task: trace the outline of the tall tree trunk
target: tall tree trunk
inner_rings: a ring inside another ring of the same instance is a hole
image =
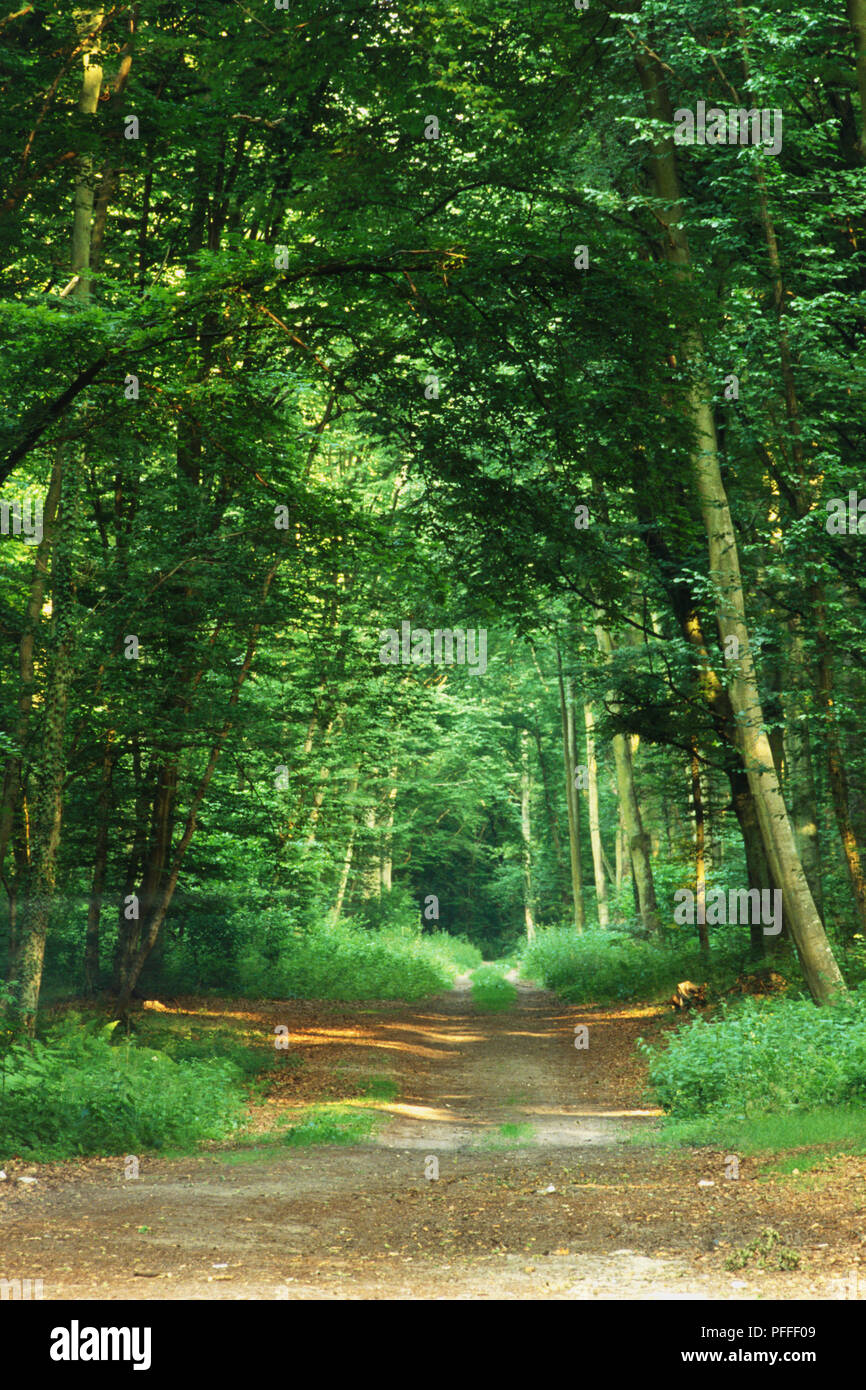
[[[57,547],[54,553],[52,584],[52,628],[49,652],[40,754],[34,774],[37,789],[32,803],[31,859],[13,988],[13,1004],[20,1029],[31,1036],[35,1028],[48,927],[55,897],[56,863],[61,831],[64,780],[66,771],[65,742],[67,706],[72,677],[72,654],[74,638],[74,616],[72,610],[67,558]],[[60,526],[68,524],[68,516],[63,512]]]
[[[646,931],[653,933],[659,929],[660,923],[653,880],[649,837],[645,830],[635,783],[632,754],[628,738],[622,734],[615,734],[612,738],[619,799],[630,857],[637,902],[637,912]],[[613,642],[606,628],[597,622],[595,629],[597,644],[606,661],[610,664],[613,654]],[[612,713],[618,712],[619,704],[615,692],[609,692],[608,702]]]
[[[0,874],[3,866],[21,789],[24,750],[32,711],[35,676],[34,660],[36,637],[44,604],[45,584],[52,547],[63,476],[65,444],[60,442],[55,449],[52,471],[43,511],[43,531],[34,559],[34,566],[19,648],[18,711],[14,734],[14,749],[6,764],[0,808]]]
[[[705,703],[723,752],[724,769],[731,786],[731,794],[744,846],[750,888],[774,890],[781,887],[771,873],[764,848],[753,797],[736,734],[736,718],[728,691],[714,669],[690,582],[681,577],[672,578],[675,571],[675,558],[661,535],[647,531],[647,543],[660,566],[669,600],[684,638],[694,650],[698,663],[696,690]],[[751,924],[752,953],[757,958],[779,945],[779,937],[764,937],[761,924]],[[638,515],[641,520],[648,521],[648,514],[638,496]],[[783,937],[788,931],[787,920],[783,909]]]
[[[564,871],[564,865],[561,840],[553,797],[551,796],[550,781],[543,753],[543,746],[540,728],[536,724],[535,731],[535,740],[541,778],[547,818],[559,878],[561,879]]]
[[[866,161],[866,0],[847,0],[847,12],[853,34],[856,68],[857,84],[860,102],[859,140],[858,145],[861,159]]]
[[[357,826],[357,819],[353,813],[350,832],[342,864],[337,894],[331,913],[331,924],[336,924],[341,916],[352,864]],[[355,775],[349,789],[348,799],[350,804],[357,789],[359,778]]]
[[[583,895],[582,870],[580,840],[580,804],[578,790],[576,786],[576,746],[573,701],[571,697],[570,682],[566,683],[563,673],[560,649],[558,643],[556,648],[564,765],[565,773],[573,916],[575,930],[580,934],[585,928],[585,907]]]
[[[775,887],[766,855],[754,801],[747,775],[741,765],[735,766],[730,765],[728,771],[731,787],[733,805],[743,842],[747,868],[748,888],[760,891]],[[750,949],[753,959],[760,959],[766,952],[766,943],[774,938],[765,938],[761,923],[750,923]]]
[[[709,570],[715,592],[716,614],[722,645],[735,638],[738,657],[730,661],[730,698],[736,715],[738,740],[754,797],[765,850],[774,876],[781,885],[786,912],[810,992],[817,1003],[827,1002],[846,987],[814,903],[797,850],[777,776],[766,731],[746,617],[736,535],[720,467],[715,422],[704,374],[704,352],[700,330],[692,325],[682,332],[684,355],[691,367],[692,381],[687,393],[687,402],[696,442],[691,459],[695,487],[708,540]],[[673,114],[660,62],[638,49],[635,58],[645,95],[647,114],[669,133],[654,136],[651,172],[665,230],[662,244],[666,260],[677,268],[681,279],[690,279],[690,257],[687,239],[681,225],[682,201],[672,136]]]
[[[615,851],[615,883],[617,895],[621,894],[624,885],[626,869],[630,864],[627,836],[622,806],[619,802],[618,784],[614,774],[614,792],[618,805],[618,818]]]
[[[866,731],[861,720],[857,720],[853,726],[849,726],[845,743],[846,751],[846,764],[849,770],[849,804],[851,819],[859,845],[866,845]],[[845,674],[850,687],[850,701],[853,708],[862,709],[866,704],[866,674],[863,670],[849,667]]]
[[[393,831],[395,819],[396,802],[398,791],[398,768],[395,763],[389,770],[389,784],[386,800],[386,815],[383,827],[381,873],[381,892],[386,895],[392,891],[393,881]]]
[[[529,732],[525,729],[520,730],[520,790],[524,917],[527,941],[532,942],[535,938],[535,927],[531,859],[531,778],[529,754]]]
[[[138,893],[139,918],[131,924],[130,944],[134,943],[130,969],[140,948],[145,925],[156,912],[167,882],[170,871],[172,841],[174,835],[178,786],[179,758],[176,753],[165,758],[159,767],[152,805],[150,833]],[[161,957],[159,949],[151,965],[159,972]]]
[[[603,929],[609,928],[609,911],[605,870],[600,827],[598,770],[596,754],[594,714],[590,702],[584,702],[584,716],[586,737],[588,779],[589,827],[599,925]]]
[[[557,883],[559,887],[563,909],[567,910],[569,888],[566,882],[564,860],[555,799],[552,794],[544,752],[540,726],[536,722],[535,729],[535,738],[547,817],[555,857],[557,872]],[[546,685],[534,644],[530,641],[530,647],[541,687],[546,689]]]
[[[100,970],[99,932],[103,890],[106,871],[109,835],[109,812],[111,800],[111,782],[117,755],[114,745],[114,731],[110,730],[107,735],[99,796],[97,806],[97,829],[90,898],[88,909],[84,958],[85,992],[86,996],[93,996],[97,990]]]
[[[26,795],[22,794],[19,798],[12,838],[14,870],[11,881],[7,886],[9,902],[9,923],[7,979],[11,981],[16,977],[19,944],[18,929],[18,909],[21,893],[27,881],[30,865],[29,815]]]
[[[860,931],[866,932],[866,877],[850,814],[847,775],[841,748],[834,699],[834,678],[833,665],[822,614],[818,627],[818,690],[824,713],[824,733],[827,761],[827,770],[833,806]]]
[[[692,739],[691,771],[691,788],[695,825],[696,914],[701,954],[709,955],[709,936],[706,921],[706,844],[704,806],[701,784],[701,768],[697,740]]]
[[[86,300],[90,294],[91,244],[95,185],[97,181],[92,154],[82,152],[76,160],[71,259],[72,274],[78,278],[72,292],[74,297]],[[91,117],[96,113],[102,84],[102,67],[99,58],[99,37],[97,32],[103,17],[102,7],[74,11],[79,40],[86,42],[83,58],[84,71],[78,109],[82,116]]]
[[[823,872],[818,807],[814,776],[804,674],[806,668],[800,618],[795,618],[790,625],[789,687],[784,697],[786,754],[789,771],[792,822],[799,853],[816,908],[823,918]]]
[[[119,993],[130,969],[135,952],[139,947],[140,919],[129,917],[128,901],[133,894],[141,872],[148,838],[148,809],[151,803],[151,789],[154,785],[158,763],[154,757],[145,775],[142,770],[140,741],[137,734],[131,739],[133,773],[137,789],[133,817],[133,834],[120,901],[118,905],[117,938],[114,961],[113,988],[115,993]]]

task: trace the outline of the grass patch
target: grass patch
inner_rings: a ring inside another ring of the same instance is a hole
[[[533,1127],[530,1123],[524,1122],[507,1123],[500,1124],[499,1131],[503,1138],[510,1140],[520,1140],[531,1139],[534,1135]]]
[[[365,1142],[371,1138],[384,1121],[384,1117],[373,1110],[347,1105],[322,1105],[308,1106],[300,1122],[292,1125],[281,1135],[282,1142],[289,1147],[303,1147],[326,1144],[349,1145]]]
[[[273,1155],[275,1150],[322,1145],[350,1145],[368,1142],[387,1119],[366,1101],[341,1103],[319,1103],[306,1106],[281,1121],[279,1127],[270,1133],[242,1138],[234,1148],[223,1156],[225,1163],[232,1164],[250,1162]]]
[[[343,1062],[337,1065],[334,1073],[336,1081],[344,1089],[347,1099],[354,1096],[377,1101],[389,1102],[395,1100],[400,1090],[399,1084],[392,1074],[360,1072],[355,1064]]]
[[[498,1150],[529,1145],[533,1143],[535,1138],[535,1131],[532,1124],[525,1122],[512,1123],[506,1122],[499,1126],[496,1131],[479,1137],[472,1146],[485,1150],[493,1149]]]
[[[517,991],[515,986],[505,978],[500,967],[490,964],[485,964],[476,969],[471,976],[471,983],[473,1004],[478,1011],[488,1013],[503,1011],[513,1008],[517,998]]]
[[[378,1101],[389,1102],[394,1101],[400,1093],[399,1083],[392,1077],[382,1074],[378,1074],[362,1079],[359,1083],[362,1096]]]
[[[780,1152],[795,1153],[786,1163],[803,1171],[807,1165],[805,1152],[812,1148],[820,1150],[814,1161],[818,1162],[837,1154],[866,1155],[866,1106],[832,1107],[827,1106],[804,1112],[755,1115],[745,1118],[729,1115],[699,1118],[690,1120],[665,1119],[657,1129],[639,1131],[631,1137],[632,1142],[671,1146],[706,1146],[743,1156]],[[796,1150],[804,1151],[797,1158]]]
[[[153,1022],[146,1015],[136,1020],[137,1030],[136,1043],[159,1051],[177,1061],[195,1061],[218,1058],[230,1061],[244,1078],[252,1080],[272,1071],[276,1065],[294,1070],[303,1067],[303,1060],[299,1055],[275,1050],[272,1038],[263,1046],[261,1033],[251,1037],[235,1028],[217,1025],[191,1026],[186,1018],[180,1017],[176,1025]]]

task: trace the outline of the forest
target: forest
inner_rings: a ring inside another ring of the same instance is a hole
[[[139,1231],[118,1248],[138,1297],[223,1297],[240,1280],[249,1297],[315,1297],[341,1277],[361,1296],[432,1298],[430,1264],[447,1250],[467,1296],[542,1297],[527,1251],[571,1297],[661,1297],[676,1277],[709,1297],[848,1298],[860,1259],[866,1115],[866,0],[403,0],[198,0],[72,5],[35,0],[0,18],[0,397],[0,1238],[2,1280],[45,1277],[46,1297],[88,1297],[116,1274],[75,1235],[65,1276],[14,1241],[66,1222],[66,1177],[98,1186]],[[145,1236],[163,1217],[140,1208],[147,1179],[226,1159],[292,1202],[296,1273],[211,1275],[241,1255],[169,1267]],[[377,1228],[364,1206],[394,1149],[414,1207]],[[311,1144],[334,1166],[333,1231],[298,1165]],[[604,1189],[589,1215],[546,1214],[593,1174]],[[525,1181],[540,1212],[502,1215],[493,1185]],[[613,1162],[631,1172],[629,1196],[604,1186]],[[400,1285],[388,1252],[410,1239]],[[687,1187],[702,1211],[671,1216]],[[602,1263],[579,1275],[568,1263],[579,1251]],[[647,1277],[613,1256],[656,1260]]]

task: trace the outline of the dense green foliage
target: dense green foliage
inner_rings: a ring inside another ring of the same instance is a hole
[[[866,1103],[866,999],[861,991],[817,1015],[809,1001],[788,999],[743,1000],[709,1021],[697,1017],[680,1029],[662,1046],[645,1047],[650,1059],[649,1078],[659,1102],[672,1116],[686,1119],[704,1115],[730,1114],[744,1118],[755,1112],[805,1112],[833,1104]]]
[[[609,1002],[631,998],[651,999],[670,994],[681,980],[691,979],[723,986],[749,963],[749,938],[740,932],[730,932],[715,947],[712,958],[708,961],[693,942],[678,940],[679,934],[670,931],[662,942],[649,942],[621,932],[592,930],[579,935],[566,929],[543,930],[521,955],[521,970],[525,977],[555,991],[571,1003]]]
[[[276,946],[270,942],[271,957],[251,945],[238,964],[240,993],[277,998],[402,999],[413,1000],[449,987],[461,969],[480,960],[480,953],[472,946],[442,933],[424,936],[416,930],[403,933],[396,929],[366,930],[343,923],[337,927],[309,931],[294,938],[287,934]]]
[[[72,1016],[54,1028],[46,1041],[14,1045],[0,1057],[0,1161],[16,1155],[47,1160],[99,1153],[132,1154],[229,1136],[239,1128],[247,1113],[240,1069],[229,1059],[213,1055],[193,1060],[172,1060],[165,1051],[129,1044],[113,1045],[110,1027],[97,1032],[84,1027]]]

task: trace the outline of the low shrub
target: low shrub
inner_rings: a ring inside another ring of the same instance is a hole
[[[749,946],[748,931],[728,930],[715,936],[709,961],[701,955],[696,942],[669,938],[655,942],[625,933],[594,928],[579,934],[572,929],[555,928],[539,930],[533,943],[524,948],[520,963],[521,974],[556,992],[569,1002],[582,1003],[613,1001],[636,997],[648,1000],[671,992],[680,980],[691,979],[721,986],[728,983],[748,959]]]
[[[696,1017],[658,1044],[638,1043],[649,1060],[649,1079],[659,1104],[674,1118],[689,1119],[707,1115],[808,1111],[835,1104],[862,1103],[866,1098],[866,996],[859,992],[819,1010],[810,1000],[779,997],[757,999],[747,998],[723,1006],[712,1020]]]
[[[0,1059],[0,1161],[15,1156],[50,1160],[82,1155],[134,1153],[171,1146],[190,1147],[200,1140],[221,1138],[239,1128],[246,1114],[241,1070],[225,1057],[175,1062],[163,1052],[140,1047],[134,1042],[112,1045],[113,1026],[87,1027],[70,1014],[42,1040],[12,1044]]]

